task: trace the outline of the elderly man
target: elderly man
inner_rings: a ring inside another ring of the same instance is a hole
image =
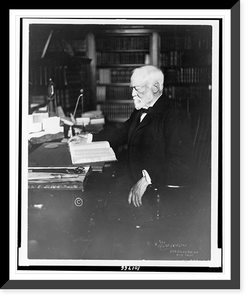
[[[132,96],[134,101],[135,109],[128,120],[111,131],[104,131],[99,134],[93,136],[93,140],[107,140],[114,149],[121,145],[127,144],[126,175],[127,179],[125,184],[120,184],[126,189],[128,185],[128,203],[138,207],[143,204],[143,196],[148,189],[167,187],[171,189],[183,188],[189,184],[193,172],[192,167],[192,142],[189,121],[185,112],[175,107],[163,94],[164,75],[160,69],[154,66],[147,65],[134,70],[131,77]]]

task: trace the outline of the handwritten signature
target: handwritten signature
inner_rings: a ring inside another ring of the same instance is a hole
[[[170,254],[174,255],[178,257],[182,257],[191,258],[197,255],[198,255],[199,251],[195,250],[189,250],[187,249],[188,245],[184,243],[169,243],[165,241],[161,240],[159,240],[159,241],[155,243],[155,245],[158,249],[162,251],[165,250],[169,250]]]
[[[187,246],[187,244],[183,243],[169,243],[165,241],[161,240],[159,240],[159,241],[155,243],[155,245],[158,249],[163,250],[169,250],[173,248],[183,248]]]

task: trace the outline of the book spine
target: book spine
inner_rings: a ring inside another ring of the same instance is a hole
[[[114,65],[133,64],[145,64],[146,54],[145,52],[97,52],[97,65],[100,66]]]
[[[109,37],[98,37],[97,40],[96,45],[97,51],[110,51],[115,50],[113,51],[128,50],[148,50],[150,45],[150,41],[149,36],[111,36]]]
[[[101,104],[101,109],[108,120],[112,121],[115,120],[119,119],[123,119],[125,120],[129,118],[134,109],[134,105],[132,104],[103,104],[102,106]]]
[[[190,33],[186,35],[179,36],[175,35],[162,35],[161,38],[161,48],[160,46],[161,51],[180,50],[192,50],[190,49],[199,50],[210,50],[211,48],[211,37],[210,28],[206,28],[208,29],[203,32],[199,30],[195,33]]]
[[[168,69],[164,70],[165,80],[165,84],[190,83],[195,84],[211,84],[211,77],[212,79],[211,71],[211,67],[182,67],[180,68],[172,69]]]

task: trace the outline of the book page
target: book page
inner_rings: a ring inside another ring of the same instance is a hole
[[[104,148],[110,148],[110,145],[108,141],[100,141],[88,143],[87,144],[85,140],[83,141],[79,140],[81,141],[74,141],[70,142],[69,147],[70,147],[70,151],[74,149],[87,149]]]
[[[105,161],[115,161],[116,157],[114,152],[112,148],[110,147],[109,143],[105,141],[105,142],[80,143],[71,143],[70,146],[70,151],[72,162],[73,164],[90,163]]]

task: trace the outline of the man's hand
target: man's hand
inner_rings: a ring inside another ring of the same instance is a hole
[[[77,143],[83,142],[90,143],[92,140],[92,135],[88,133],[86,134],[82,134],[76,135],[72,137],[68,140],[68,144],[72,142]]]
[[[143,177],[131,188],[128,199],[129,204],[133,203],[135,207],[138,207],[142,205],[142,198],[149,184],[145,178],[146,177]]]

